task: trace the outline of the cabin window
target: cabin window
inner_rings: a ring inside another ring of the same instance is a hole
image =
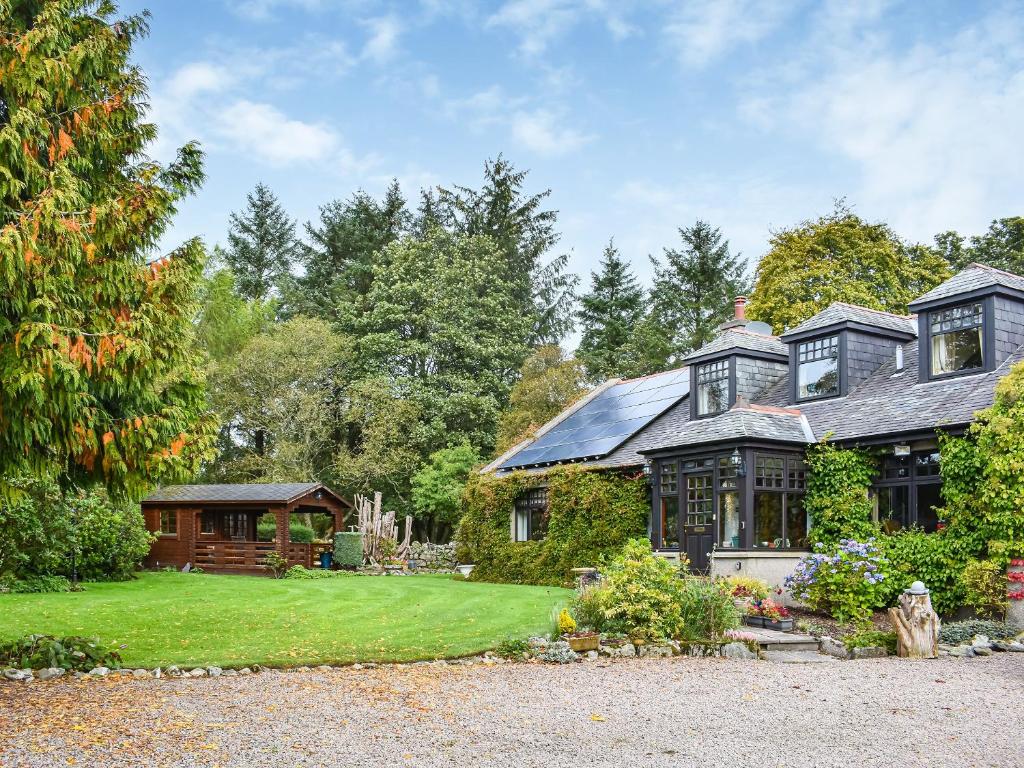
[[[697,371],[697,415],[702,416],[716,414],[727,410],[729,402],[729,360],[722,360],[698,366]]]
[[[885,533],[893,533],[916,525],[929,533],[938,530],[940,521],[937,511],[942,505],[939,455],[938,451],[926,451],[907,456],[885,456],[880,476],[873,490],[875,501],[875,518]]]
[[[178,531],[177,528],[177,511],[160,511],[160,534],[163,536],[176,536]]]
[[[751,543],[753,547],[769,549],[806,548],[809,544],[809,519],[803,503],[806,481],[807,466],[800,458],[774,455],[756,455],[754,460],[753,533]]]
[[[797,399],[807,399],[839,395],[840,389],[839,366],[839,343],[838,336],[831,336],[826,338],[800,343],[797,350],[798,375],[797,388]]]
[[[982,368],[984,363],[983,346],[983,321],[984,315],[983,304],[979,302],[929,313],[931,345],[930,350],[930,370],[932,377],[976,370]]]
[[[547,531],[549,516],[547,493],[547,488],[534,488],[524,492],[515,500],[515,541],[538,541],[544,539]]]
[[[201,533],[208,535],[216,533],[214,513],[206,512],[201,513]]]
[[[675,549],[679,547],[679,529],[678,524],[679,508],[678,485],[678,467],[675,461],[661,465],[660,471],[659,492],[660,499],[661,537],[660,548]]]

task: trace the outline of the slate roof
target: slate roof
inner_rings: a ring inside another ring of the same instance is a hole
[[[917,325],[915,316],[900,315],[866,308],[842,302],[834,302],[825,309],[781,335],[782,340],[813,330],[848,323],[853,323],[869,326],[883,330],[894,331],[904,334],[917,335]]]
[[[321,488],[336,498],[340,498],[321,483],[310,482],[308,483],[275,483],[176,485],[160,488],[143,499],[141,503],[198,502],[221,503],[244,502],[286,504]]]
[[[776,337],[757,333],[740,327],[725,329],[714,339],[707,344],[683,358],[682,362],[703,358],[715,353],[736,350],[742,350],[779,355],[788,356],[788,347]]]
[[[982,264],[973,263],[963,270],[911,302],[910,309],[936,300],[952,297],[956,295],[992,287],[1001,286],[1017,291],[1024,292],[1024,277],[1020,276]]]
[[[651,445],[644,450],[648,452],[664,448],[690,446],[733,440],[765,440],[803,444],[814,442],[814,437],[806,420],[799,410],[770,407],[754,404],[741,404],[715,417],[690,421],[678,429],[663,435],[660,444]]]

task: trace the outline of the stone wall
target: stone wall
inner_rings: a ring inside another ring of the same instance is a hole
[[[413,542],[410,546],[410,550],[408,558],[411,564],[415,563],[415,570],[424,570],[444,572],[453,572],[457,562],[455,553],[456,549],[456,542],[445,544],[435,544],[428,542]]]

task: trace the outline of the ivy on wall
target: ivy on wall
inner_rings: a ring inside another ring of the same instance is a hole
[[[805,509],[810,514],[812,523],[811,534],[815,542],[831,545],[842,539],[853,539],[863,541],[878,534],[879,529],[872,519],[873,505],[869,495],[869,488],[877,474],[878,462],[873,453],[860,449],[842,449],[827,441],[827,435],[826,439],[807,449],[805,460],[809,470],[805,500]]]
[[[647,483],[643,476],[625,476],[619,473],[569,466],[556,468],[544,474],[514,473],[506,476],[478,475],[471,477],[463,497],[464,512],[456,535],[459,562],[476,564],[471,580],[527,584],[564,585],[572,582],[571,568],[597,565],[601,559],[617,553],[629,539],[646,536],[650,508]],[[549,509],[547,536],[542,541],[516,542],[512,540],[511,523],[515,499],[522,491],[546,484]]]

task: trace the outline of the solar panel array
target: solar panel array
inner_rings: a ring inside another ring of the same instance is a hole
[[[499,469],[511,469],[550,463],[604,457],[689,393],[688,370],[682,369],[611,385],[531,444],[504,462]]]

